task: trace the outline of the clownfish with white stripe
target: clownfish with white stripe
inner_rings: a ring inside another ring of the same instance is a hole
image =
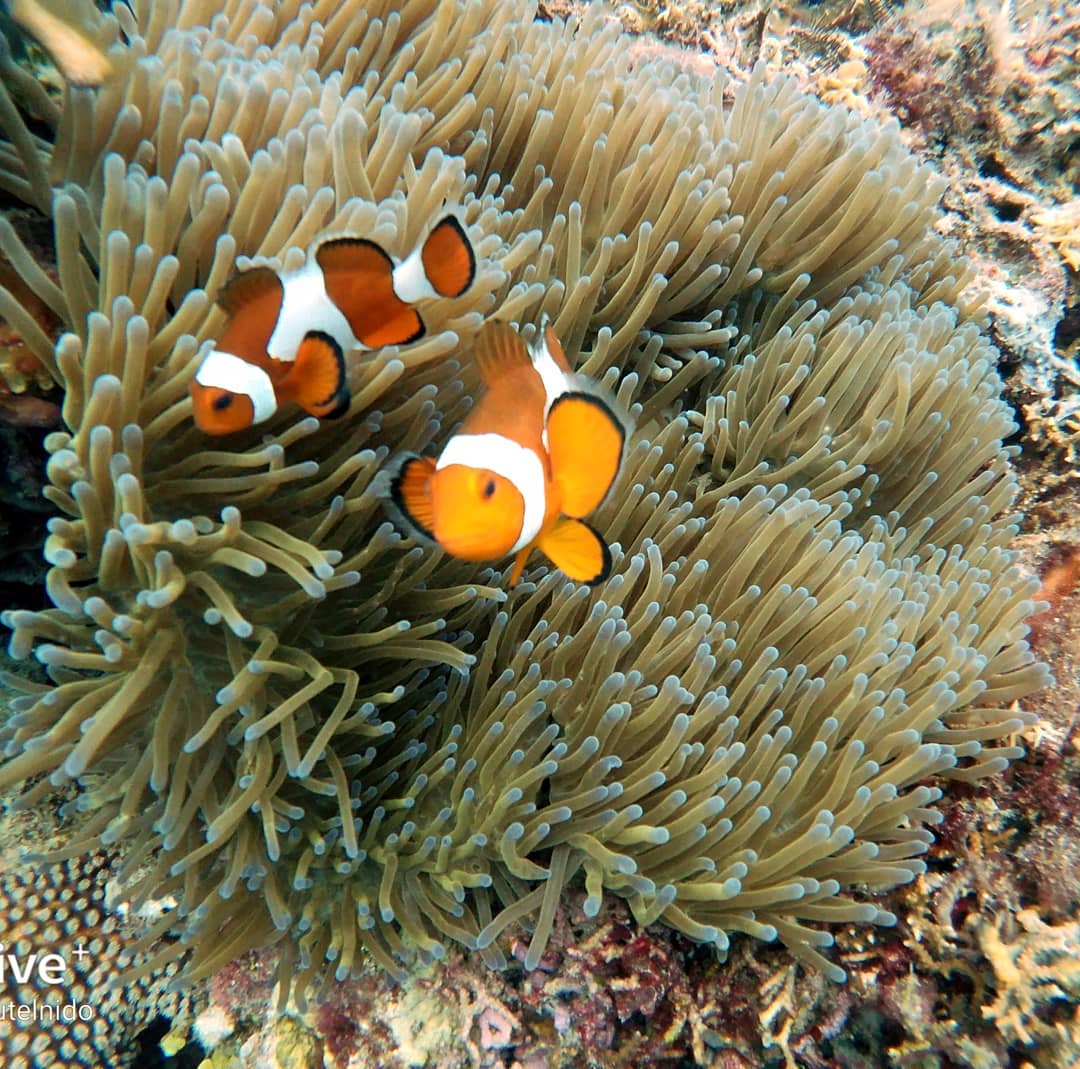
[[[485,390],[437,458],[405,454],[395,458],[377,476],[373,487],[401,528],[418,541],[436,544],[453,556],[475,562],[515,554],[508,585],[515,586],[533,549],[538,547],[568,578],[594,586],[608,577],[611,567],[611,552],[597,531],[584,520],[605,500],[621,469],[629,430],[628,417],[596,384],[572,372],[560,342],[549,324],[530,348],[509,324],[488,322],[478,336],[475,358]]]
[[[230,318],[215,348],[203,359],[190,386],[195,422],[202,431],[215,436],[239,431],[270,418],[283,405],[294,403],[318,418],[334,418],[347,412],[350,399],[345,359],[348,352],[416,342],[426,330],[415,304],[431,298],[456,298],[466,291],[475,277],[476,258],[463,226],[454,215],[440,219],[424,241],[398,264],[374,241],[349,237],[329,239],[315,246],[303,267],[286,273],[259,266],[233,276],[217,299]]]

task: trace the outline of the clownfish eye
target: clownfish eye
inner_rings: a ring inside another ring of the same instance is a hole
[[[489,478],[484,487],[482,492],[484,499],[489,499],[493,497],[496,489],[496,485],[494,479]]]
[[[212,405],[213,409],[217,411],[223,411],[232,405],[233,397],[232,393],[223,392],[213,400]]]

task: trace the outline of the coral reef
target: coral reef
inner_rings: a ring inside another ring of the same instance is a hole
[[[101,852],[47,866],[20,866],[12,849],[0,853],[0,948],[5,952],[5,970],[0,989],[0,1056],[6,1069],[35,1069],[46,1066],[108,1065],[119,1069],[132,1063],[135,1036],[160,1017],[174,1021],[174,1029],[182,1030],[192,1017],[198,990],[171,985],[182,964],[173,957],[159,967],[153,963],[153,951],[138,944],[147,924],[126,914],[107,893],[114,860]],[[31,968],[25,981],[16,976],[13,966],[31,966],[54,954],[52,972]]]
[[[1007,1039],[1015,1038],[1025,1045],[1049,1041],[1067,1058],[1080,1047],[1080,923],[1046,924],[1029,908],[993,923],[982,922],[975,927],[976,937],[995,974],[996,998],[982,1011]],[[1047,1003],[1064,1002],[1064,1012],[1049,1020],[1044,1017]]]
[[[27,343],[23,330],[48,343],[54,342],[59,332],[59,322],[53,311],[24,280],[8,259],[9,250],[18,247],[29,253],[35,265],[55,263],[55,251],[51,246],[51,231],[38,212],[21,209],[8,211],[0,223],[0,283],[16,302],[7,308],[8,317],[0,318],[0,420],[34,425],[34,417],[20,416],[20,410],[41,408],[32,401],[33,396],[53,390],[56,383],[39,357]],[[55,266],[44,272],[56,282]]]
[[[110,57],[124,78],[96,92],[69,90],[52,146],[36,140],[7,101],[0,186],[53,215],[59,282],[46,276],[14,234],[3,234],[12,268],[65,325],[57,346],[25,316],[19,333],[64,390],[63,430],[49,435],[48,610],[8,612],[13,654],[45,665],[47,685],[15,677],[0,786],[24,783],[22,807],[76,783],[80,820],[63,852],[124,844],[120,877],[138,902],[173,895],[178,910],[160,921],[204,976],[252,947],[278,941],[282,999],[325,975],[360,982],[375,962],[398,975],[468,947],[491,965],[504,962],[504,933],[527,921],[524,969],[540,970],[565,888],[583,883],[587,918],[615,894],[642,927],[660,921],[723,957],[733,932],[782,943],[798,960],[838,979],[830,928],[894,922],[871,895],[922,874],[944,782],[980,782],[1021,754],[1013,736],[1032,721],[1015,703],[1049,679],[1024,642],[1035,587],[1013,560],[1011,421],[967,261],[935,229],[943,182],[904,148],[897,129],[820,102],[760,66],[737,86],[626,52],[616,26],[595,12],[568,24],[536,20],[530,3],[239,3],[163,2],[116,8]],[[477,386],[467,349],[485,316],[530,323],[546,313],[585,372],[602,377],[639,420],[623,487],[596,522],[617,547],[613,578],[594,593],[535,568],[509,596],[496,575],[403,543],[385,522],[368,484],[390,448],[424,449],[461,416]],[[314,236],[346,229],[407,251],[446,199],[460,204],[481,261],[472,291],[432,310],[425,340],[354,363],[350,414],[331,429],[289,416],[229,444],[209,444],[190,426],[189,376],[224,320],[211,301],[239,258],[294,265]],[[515,1022],[479,1010],[471,1019],[497,1050]],[[610,1001],[615,1016],[659,1013],[635,995]],[[675,967],[643,947],[633,952],[667,984]],[[15,297],[0,289],[0,311],[14,320]]]

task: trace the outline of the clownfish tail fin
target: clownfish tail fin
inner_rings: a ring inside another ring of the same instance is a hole
[[[581,520],[563,516],[557,521],[550,530],[540,536],[537,542],[538,547],[551,559],[552,563],[570,579],[592,585],[602,582],[610,575],[612,564],[610,549],[594,528]]]
[[[321,419],[337,418],[348,410],[350,399],[344,355],[340,346],[332,336],[321,331],[311,331],[306,334],[300,345],[295,362],[280,390],[287,399],[294,400],[309,413]]]
[[[476,272],[476,257],[464,227],[457,217],[451,214],[438,221],[424,241],[393,269],[393,289],[400,300],[410,304],[420,300],[437,297],[454,298],[462,295],[473,282]]]
[[[455,215],[448,215],[437,223],[421,247],[421,257],[426,275],[433,288],[441,297],[455,298],[464,293],[472,283],[476,272],[476,257],[461,221]]]
[[[517,366],[530,366],[532,362],[529,352],[522,338],[514,328],[506,322],[491,320],[484,324],[475,341],[474,358],[478,371],[484,384],[489,387],[507,371]]]
[[[620,415],[617,406],[600,395],[587,390],[575,390],[560,395],[553,403],[548,414],[546,430],[552,477],[561,490],[561,509],[567,516],[581,518],[593,512],[604,500],[615,481],[621,468],[628,434],[628,421]]]
[[[431,481],[436,471],[436,459],[411,453],[403,453],[391,459],[376,475],[371,484],[373,492],[382,500],[388,512],[403,533],[424,544],[437,545],[434,536],[434,516]]]

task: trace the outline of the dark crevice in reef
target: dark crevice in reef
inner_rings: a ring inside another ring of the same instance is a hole
[[[207,1057],[204,1048],[197,1041],[191,1041],[174,1055],[168,1055],[161,1049],[161,1041],[169,1032],[171,1023],[167,1017],[159,1016],[136,1036],[134,1042],[134,1053],[130,1062],[130,1069],[195,1069]]]
[[[39,429],[23,428],[0,422],[0,608],[44,609],[49,603],[43,583],[47,566],[42,554],[48,516],[52,514],[52,506],[42,497],[42,488],[45,483],[45,455],[41,440],[44,433]]]
[[[1054,341],[1057,351],[1063,352],[1073,346],[1080,338],[1080,304],[1075,304],[1066,309],[1056,327]]]

